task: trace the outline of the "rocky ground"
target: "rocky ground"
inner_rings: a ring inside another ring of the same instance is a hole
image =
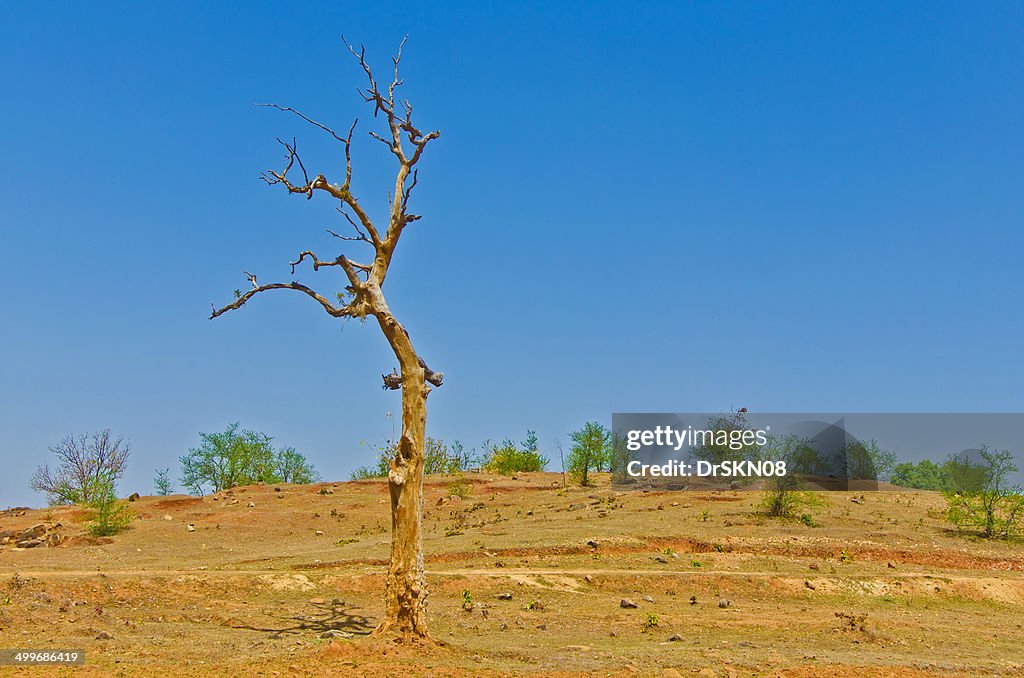
[[[245,487],[207,497],[140,497],[132,503],[138,518],[124,534],[100,539],[88,537],[80,509],[13,509],[0,513],[0,648],[84,648],[87,666],[73,669],[5,668],[11,672],[38,675],[488,675],[811,676],[1024,675],[1024,545],[981,541],[952,533],[942,518],[943,497],[928,492],[829,492],[804,520],[775,520],[759,514],[757,492],[615,492],[602,477],[595,488],[562,487],[561,475],[537,473],[510,478],[468,473],[466,498],[452,497],[453,478],[429,478],[425,506],[425,545],[434,645],[414,647],[367,637],[379,614],[389,539],[388,494],[383,481]]]

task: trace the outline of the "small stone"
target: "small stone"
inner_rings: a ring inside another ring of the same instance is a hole
[[[535,627],[539,630],[547,630],[547,625],[544,623],[538,625]]]
[[[596,540],[588,540],[586,544],[592,548],[598,548],[599,544]]]
[[[670,642],[680,642],[684,640],[683,636],[679,634],[673,634],[672,636],[668,638],[669,643]]]
[[[101,631],[96,635],[95,639],[100,640],[111,640],[115,637],[107,631]]]
[[[809,569],[817,571],[818,569],[819,571],[819,565],[816,563],[812,563],[809,565]]]
[[[731,602],[727,599],[721,598],[718,603],[719,608],[720,608],[724,609],[729,607]]]
[[[141,497],[139,493],[135,492],[128,497],[128,501],[130,502],[134,502],[140,499]]]
[[[620,602],[620,607],[627,609],[633,609],[638,608],[637,603],[627,598],[623,598]]]
[[[318,597],[316,597],[309,600],[309,603],[316,605],[322,605],[326,602],[324,598]]]
[[[595,579],[589,574],[584,576],[584,581],[588,584],[592,584],[594,580]]]
[[[194,524],[191,524],[191,523],[186,526],[188,532],[194,532],[196,528],[195,528]]]
[[[695,595],[691,595],[689,599],[690,606],[691,605],[696,605],[698,602],[697,598]]]
[[[804,584],[806,588],[810,589],[811,590],[815,590],[816,586],[811,582],[807,580],[805,580]]]
[[[317,536],[321,536],[325,533],[321,530],[315,530],[315,535]]]
[[[325,639],[329,639],[338,638],[345,639],[352,638],[353,634],[336,629],[331,629],[324,632],[320,635],[320,638]]]
[[[162,516],[165,521],[172,521],[173,519],[172,515],[166,514]]]
[[[513,596],[511,593],[507,592],[504,592],[497,594],[496,598],[499,600],[512,600]]]
[[[649,603],[653,603],[655,602],[653,598],[649,595],[644,595],[646,596],[643,596],[642,600]]]
[[[890,569],[896,569],[896,565],[890,561],[888,562],[887,563],[887,567]]]
[[[247,505],[248,508],[255,508],[256,506],[256,504],[254,502],[250,501]]]

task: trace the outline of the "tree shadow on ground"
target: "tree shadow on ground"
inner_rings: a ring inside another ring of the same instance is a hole
[[[272,639],[281,638],[288,634],[309,633],[323,634],[332,631],[339,632],[338,637],[369,635],[376,628],[376,622],[371,618],[353,613],[354,607],[348,606],[343,600],[336,599],[330,602],[312,604],[316,612],[277,617],[269,615],[280,621],[282,625],[259,626],[255,625],[240,625],[236,628],[241,628],[269,633]]]

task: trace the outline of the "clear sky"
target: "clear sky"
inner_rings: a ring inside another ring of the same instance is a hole
[[[536,429],[545,453],[588,418],[610,423],[611,411],[943,411],[1023,411],[1024,168],[1024,6],[1018,3],[279,3],[0,4],[0,119],[4,170],[0,188],[0,398],[0,505],[44,503],[26,487],[32,471],[64,435],[109,427],[131,439],[134,451],[121,491],[152,492],[153,469],[170,466],[205,432],[237,420],[307,454],[327,479],[343,479],[389,435],[398,394],[381,390],[380,376],[396,364],[375,324],[332,320],[304,296],[269,293],[217,321],[207,320],[211,301],[227,303],[249,269],[263,281],[289,280],[288,261],[308,246],[325,256],[339,245],[323,229],[345,225],[324,198],[310,202],[258,182],[258,172],[282,161],[275,137],[297,137],[308,167],[337,178],[342,152],[322,133],[254,102],[277,102],[345,129],[358,116],[354,189],[380,219],[394,172],[387,151],[365,135],[375,121],[355,93],[362,75],[338,36],[362,43],[381,73],[406,32],[405,91],[422,126],[443,131],[423,161],[413,210],[425,216],[406,233],[384,291],[424,357],[448,379],[429,399],[428,434],[471,446]],[[341,287],[337,271],[300,271],[297,278],[331,293]]]

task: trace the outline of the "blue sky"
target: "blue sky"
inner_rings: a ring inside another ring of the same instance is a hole
[[[428,433],[471,446],[536,429],[546,453],[587,418],[609,422],[612,411],[719,411],[744,405],[754,411],[1022,411],[1024,176],[1024,7],[1010,3],[563,3],[306,3],[302,5],[209,3],[0,5],[0,119],[5,173],[0,185],[0,349],[1,506],[44,502],[26,488],[32,471],[64,435],[109,427],[131,439],[135,451],[121,490],[151,492],[153,469],[171,466],[205,432],[238,420],[306,453],[328,479],[342,479],[389,435],[398,396],[379,387],[394,362],[376,325],[334,321],[303,297],[269,294],[216,321],[206,320],[211,301],[227,302],[249,269],[264,281],[289,279],[287,262],[303,249],[336,252],[323,228],[340,226],[331,203],[291,196],[257,181],[259,170],[281,163],[275,137],[297,137],[309,168],[337,177],[341,152],[325,135],[253,102],[289,104],[344,129],[358,116],[354,186],[366,206],[381,219],[393,170],[388,153],[365,135],[374,121],[354,92],[362,77],[338,36],[363,43],[380,72],[404,33],[406,91],[422,127],[443,131],[423,162],[413,210],[425,216],[406,233],[386,287],[391,305],[432,367],[446,371],[448,383],[430,397]],[[341,288],[336,270],[297,275],[329,293]]]

